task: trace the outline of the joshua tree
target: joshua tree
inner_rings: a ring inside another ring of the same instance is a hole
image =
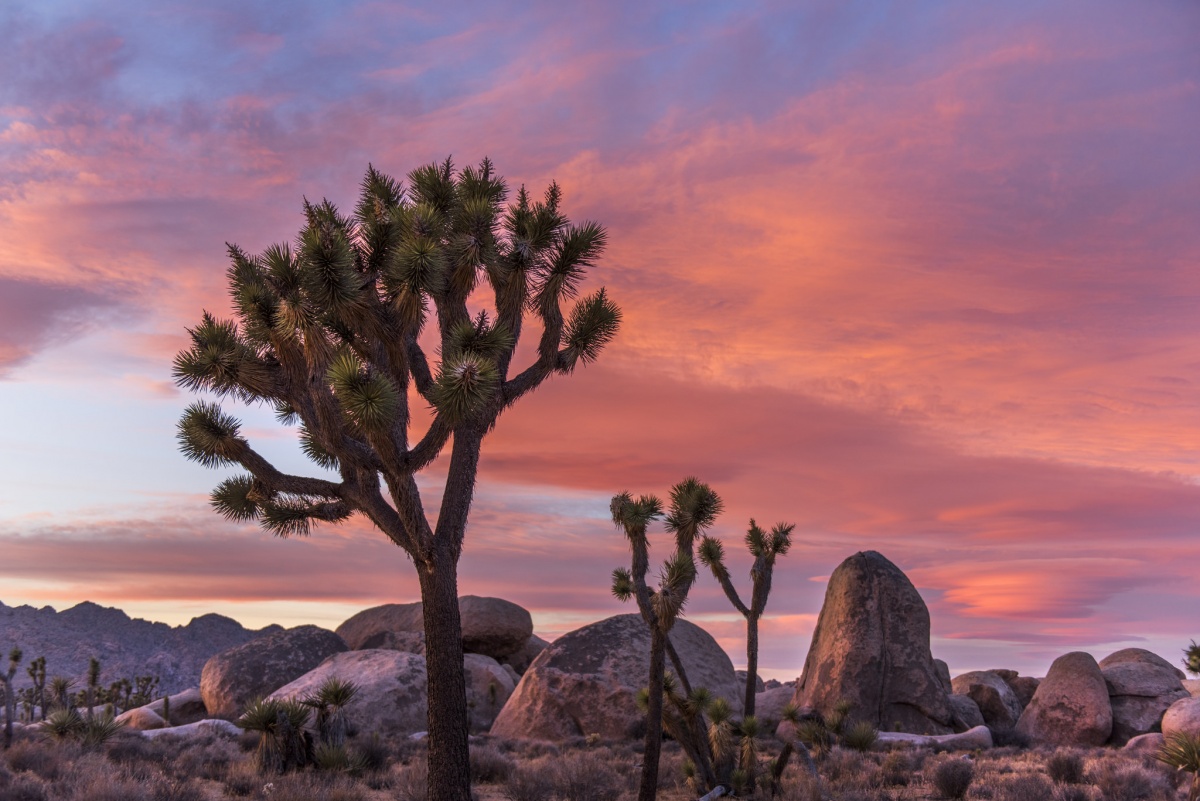
[[[359,690],[355,683],[335,677],[330,677],[324,681],[314,693],[301,701],[316,711],[316,725],[320,744],[338,748],[345,744],[348,726],[346,707],[353,699]]]
[[[610,507],[613,521],[627,535],[632,553],[631,569],[619,568],[613,571],[613,593],[624,602],[633,597],[651,633],[651,656],[647,694],[647,731],[638,801],[653,801],[656,794],[663,728],[663,706],[665,663],[670,631],[685,605],[688,593],[695,580],[694,543],[697,536],[712,524],[722,508],[722,501],[710,487],[694,478],[687,478],[671,489],[671,509],[666,518],[666,528],[676,536],[676,552],[664,563],[658,590],[652,592],[647,583],[646,576],[649,566],[647,526],[663,514],[661,501],[653,496],[642,496],[636,500],[626,491],[613,497]],[[674,661],[679,680],[689,696],[692,689],[686,685],[686,677],[676,657]]]
[[[75,685],[75,680],[64,676],[55,676],[50,679],[50,685],[51,705],[59,709],[66,709],[70,708],[71,691]]]
[[[483,440],[505,410],[551,377],[595,360],[617,331],[621,313],[602,288],[564,310],[605,247],[606,232],[598,223],[571,224],[560,208],[561,190],[553,183],[538,203],[522,188],[507,206],[508,189],[489,161],[455,172],[449,160],[412,171],[407,187],[369,167],[354,214],[345,216],[330,202],[304,203],[305,224],[294,247],[275,245],[255,257],[231,245],[228,277],[236,320],[219,320],[207,312],[190,332],[191,346],[176,357],[173,374],[181,387],[274,406],[282,423],[299,426],[301,447],[315,463],[337,474],[335,479],[284,474],[250,446],[237,421],[215,403],[200,401],[188,406],[178,426],[183,454],[207,466],[240,465],[247,473],[223,481],[212,494],[213,506],[230,520],[254,520],[279,536],[307,535],[315,522],[340,522],[359,511],[409,556],[415,565],[422,597],[428,666],[429,788],[432,801],[466,801],[470,798],[467,711],[456,578]],[[444,493],[432,526],[414,475],[431,464],[451,442]],[[512,365],[527,314],[541,325],[535,360],[520,370]],[[434,410],[430,427],[413,442],[409,400],[417,396]],[[425,350],[432,343],[440,353],[440,363],[432,363]],[[473,317],[469,308],[490,307]]]
[[[33,683],[34,701],[40,711],[40,719],[44,721],[47,715],[45,694],[44,690],[46,681],[46,658],[42,656],[32,661],[28,667],[27,672]]]
[[[22,651],[15,647],[9,652],[9,664],[5,673],[0,673],[0,684],[3,684],[5,707],[4,749],[8,749],[11,745],[13,731],[12,726],[15,713],[17,696],[13,683],[13,679],[23,656]]]
[[[1186,670],[1193,675],[1200,676],[1200,645],[1194,640],[1192,640],[1189,647],[1183,651],[1185,656],[1183,663]]]
[[[244,729],[261,733],[256,754],[259,771],[265,775],[281,774],[302,768],[310,762],[311,741],[305,736],[304,728],[310,717],[310,708],[297,700],[267,699],[252,700],[236,724]]]
[[[87,687],[85,693],[85,702],[87,709],[87,717],[89,721],[94,720],[94,705],[96,701],[96,692],[99,685],[99,680],[101,668],[99,660],[94,657],[89,659],[89,665],[87,677]]]
[[[724,563],[724,548],[720,541],[710,536],[703,537],[698,552],[701,561],[708,566],[730,602],[746,618],[747,632],[747,674],[744,705],[744,715],[749,717],[754,715],[758,656],[758,628],[759,620],[765,609],[771,586],[776,557],[786,554],[791,544],[790,538],[795,524],[778,523],[768,534],[751,519],[745,542],[749,551],[755,559],[750,572],[752,583],[751,603],[747,606],[740,598]]]

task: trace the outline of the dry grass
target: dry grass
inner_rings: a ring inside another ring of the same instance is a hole
[[[350,750],[369,755],[369,767],[357,775],[311,770],[280,777],[263,777],[254,770],[253,743],[215,736],[183,740],[162,738],[150,741],[126,732],[98,750],[87,751],[72,743],[54,743],[22,735],[8,752],[0,752],[0,800],[18,801],[318,801],[425,801],[427,748],[423,742],[352,739]],[[1133,756],[1109,749],[1036,750],[1010,746],[972,754],[936,754],[924,749],[898,748],[887,750],[877,747],[864,753],[836,747],[818,761],[819,780],[810,780],[794,760],[783,775],[778,801],[938,801],[953,797],[985,801],[1177,801],[1183,797],[1179,777],[1149,756]],[[622,801],[635,798],[641,763],[641,744],[626,741],[514,742],[482,738],[471,745],[473,792],[477,801]],[[663,801],[692,801],[697,797],[684,780],[684,758],[677,743],[666,742],[663,749],[658,796]],[[779,743],[764,737],[759,744],[763,767],[779,753]]]

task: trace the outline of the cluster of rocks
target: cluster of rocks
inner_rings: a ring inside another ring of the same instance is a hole
[[[1086,652],[1067,653],[1055,660],[1044,680],[1021,676],[1015,671],[1000,669],[969,672],[951,679],[946,665],[930,653],[930,617],[922,598],[904,574],[881,554],[861,551],[843,562],[831,576],[803,673],[791,700],[799,707],[829,716],[839,701],[849,701],[853,718],[867,721],[883,730],[933,738],[931,742],[954,744],[954,733],[1015,733],[1018,739],[1041,745],[1097,746],[1134,744],[1137,748],[1176,729],[1200,734],[1200,703],[1183,684],[1184,673],[1150,651],[1134,648],[1117,651],[1098,662]]]
[[[991,747],[996,735],[1040,745],[1153,747],[1165,734],[1180,730],[1200,735],[1200,686],[1161,657],[1141,649],[1123,649],[1099,661],[1080,651],[1057,658],[1043,680],[1002,669],[974,671],[951,678],[947,664],[931,656],[929,610],[906,575],[879,553],[868,551],[849,557],[832,573],[802,674],[796,682],[756,681],[755,715],[784,738],[792,735],[781,714],[789,702],[806,712],[830,716],[839,704],[849,703],[851,720],[868,721],[880,730],[880,741],[968,749]],[[427,729],[427,675],[422,604],[383,605],[358,613],[333,632],[313,626],[268,630],[264,635],[226,648],[206,661],[197,687],[170,695],[168,722],[162,699],[120,718],[148,736],[206,731],[236,732],[232,723],[255,697],[305,698],[331,676],[351,681],[360,689],[346,711],[355,728],[387,737],[411,735]],[[509,738],[564,739],[595,734],[608,738],[635,738],[644,732],[644,715],[637,710],[636,695],[645,682],[650,646],[649,630],[637,614],[620,615],[592,623],[549,643],[535,635],[529,611],[502,599],[465,596],[459,602],[471,731]],[[681,619],[671,633],[671,643],[693,686],[702,686],[728,702],[735,716],[741,715],[747,675],[737,670],[715,640],[700,627]]]

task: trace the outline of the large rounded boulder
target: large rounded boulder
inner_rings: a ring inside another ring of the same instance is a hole
[[[1189,697],[1177,701],[1170,706],[1163,716],[1162,721],[1162,733],[1166,736],[1178,733],[1200,738],[1200,697]]]
[[[1112,745],[1123,745],[1134,737],[1154,731],[1158,728],[1166,711],[1174,702],[1191,696],[1181,682],[1180,671],[1157,655],[1141,649],[1124,649],[1102,660],[1099,664],[1108,688],[1113,717]]]
[[[526,645],[533,633],[532,618],[528,611],[516,604],[499,598],[462,596],[459,600],[464,652],[482,654],[500,660],[517,653]],[[370,608],[355,615],[338,627],[337,632],[352,650],[390,648],[401,650],[417,650],[407,645],[414,636],[424,632],[423,605],[419,602],[407,604],[391,604]]]
[[[271,697],[302,699],[314,694],[325,681],[334,677],[351,682],[359,689],[346,709],[346,714],[353,730],[363,734],[378,734],[382,737],[403,736],[427,729],[427,665],[424,657],[414,653],[387,649],[369,649],[344,652],[334,655],[309,672],[275,691]],[[512,692],[514,683],[508,673],[492,658],[477,654],[466,654],[464,660],[470,730],[474,732],[486,732]]]
[[[934,735],[951,733],[954,717],[930,650],[930,620],[928,610],[919,593],[902,571],[876,551],[864,551],[847,558],[831,575],[802,675],[796,687],[794,703],[829,716],[840,701],[851,703],[850,718],[869,722],[882,729]]]
[[[218,653],[209,659],[202,670],[200,690],[203,705],[211,717],[232,720],[241,715],[247,703],[256,698],[265,696],[314,668],[329,656],[346,651],[348,646],[336,633],[314,626],[308,625],[279,631]]]
[[[1006,730],[1012,728],[1020,718],[1023,708],[1012,688],[1000,675],[992,671],[973,671],[953,678],[952,685],[955,694],[969,697],[977,706],[982,716],[983,722],[992,729]]]
[[[560,740],[575,736],[597,734],[611,739],[637,736],[644,723],[644,715],[637,710],[636,693],[647,684],[650,653],[650,631],[639,615],[627,613],[600,621],[566,634],[551,643],[531,664],[492,727],[491,734],[504,737]],[[682,662],[692,688],[704,687],[730,703],[736,718],[741,712],[740,686],[729,658],[707,631],[685,620],[678,620],[669,637]]]
[[[1089,654],[1082,652],[1072,652],[1055,659],[1019,720],[1015,729],[1037,745],[1062,746],[1102,746],[1111,737],[1113,721],[1108,689],[1104,676],[1094,658]]]

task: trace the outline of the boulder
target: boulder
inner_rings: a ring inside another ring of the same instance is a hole
[[[131,730],[141,731],[165,728],[167,724],[162,717],[147,706],[144,706],[128,710],[115,718],[116,722],[122,724]]]
[[[508,665],[519,675],[523,674],[542,651],[549,645],[547,641],[536,635],[531,635],[522,647],[514,653],[500,660],[501,664]]]
[[[782,719],[782,712],[785,706],[790,703],[794,692],[792,687],[782,685],[777,687],[765,690],[755,694],[755,716],[760,724],[760,730],[767,731],[774,730]]]
[[[1026,677],[1018,676],[1006,682],[1013,691],[1019,702],[1023,710],[1029,703],[1032,699],[1040,683],[1039,679],[1031,677]]]
[[[247,704],[255,698],[265,696],[314,668],[329,656],[348,650],[345,642],[333,632],[309,625],[280,631],[221,652],[211,657],[205,665],[201,675],[200,692],[203,704],[210,716],[231,720],[240,716]]]
[[[954,694],[969,697],[977,706],[986,725],[995,729],[1006,730],[1013,727],[1022,714],[1023,708],[1009,684],[996,671],[972,671],[954,678],[952,684]]]
[[[188,737],[204,735],[215,735],[240,736],[243,730],[229,721],[221,719],[207,719],[198,722],[172,727],[141,731],[141,736],[148,739],[154,739],[161,736]]]
[[[1099,662],[1101,670],[1120,664],[1127,664],[1131,663],[1155,665],[1173,674],[1177,679],[1182,680],[1186,678],[1184,672],[1165,659],[1150,651],[1138,648],[1126,648],[1109,655]]]
[[[464,652],[486,655],[498,660],[517,653],[532,636],[533,626],[529,612],[516,604],[497,598],[462,595],[459,600]],[[423,605],[418,603],[392,604],[370,608],[355,615],[338,627],[337,632],[352,650],[391,648],[398,642],[406,644],[396,650],[410,650],[407,637],[398,637],[399,633],[420,634],[424,633]]]
[[[767,690],[775,689],[784,686],[783,683],[775,679],[767,679],[764,683],[764,689]]]
[[[963,732],[976,727],[985,725],[985,720],[976,702],[966,695],[950,694],[947,698],[952,710],[952,726],[956,732]]]
[[[1121,661],[1104,660],[1110,663],[1100,669],[1107,684],[1113,716],[1112,745],[1123,745],[1132,737],[1156,731],[1166,710],[1176,701],[1190,696],[1178,677],[1176,670],[1162,659],[1148,652],[1141,652],[1153,658]],[[1127,649],[1120,654],[1140,649]]]
[[[1183,687],[1194,697],[1200,696],[1200,679],[1186,679],[1182,681]]]
[[[513,739],[529,738],[561,740],[576,736],[596,734],[608,738],[639,737],[645,716],[637,710],[635,696],[647,682],[651,634],[639,614],[623,614],[596,622],[558,638],[537,657],[524,675],[490,730],[493,735]],[[692,687],[704,687],[729,702],[735,718],[741,715],[740,688],[730,659],[707,632],[686,620],[678,621],[671,632],[671,641],[685,666]],[[669,657],[666,668],[672,673]]]
[[[1098,665],[1091,655],[1083,652],[1072,652],[1057,658],[1017,722],[1016,730],[1036,745],[1063,746],[1100,746],[1107,742],[1112,732],[1112,712],[1106,683]]]
[[[994,743],[990,729],[981,725],[960,733],[933,736],[900,732],[879,732],[877,743],[884,745],[906,745],[932,748],[936,750],[971,750],[992,748]]]
[[[810,708],[828,716],[841,700],[851,702],[850,719],[870,722],[882,730],[899,730],[925,734],[951,733],[952,713],[930,651],[930,617],[923,599],[902,571],[876,551],[866,551],[847,558],[831,575],[808,655],[793,700],[799,708]]]
[[[1166,736],[1176,733],[1183,733],[1194,736],[1200,736],[1200,698],[1194,697],[1189,697],[1177,701],[1170,706],[1164,714],[1162,720],[1162,733]]]
[[[746,682],[748,678],[748,672],[744,670],[737,670],[735,672],[744,696]],[[760,676],[756,674],[755,679],[755,694],[763,692],[766,688],[763,680]]]
[[[210,718],[199,688],[191,688],[169,696],[169,712],[171,720],[171,725],[182,725]],[[146,707],[161,717],[164,709],[163,699],[159,698]]]
[[[386,738],[406,735],[427,729],[427,665],[424,657],[410,652],[381,649],[365,649],[335,654],[307,673],[273,692],[270,697],[302,699],[312,694],[331,676],[355,683],[359,690],[345,711],[353,731],[376,734]],[[479,654],[468,654],[463,657],[471,731],[486,731],[515,686],[506,671],[493,659]]]
[[[1135,736],[1129,739],[1124,745],[1122,750],[1137,753],[1147,753],[1154,754],[1160,749],[1165,740],[1164,735],[1159,732],[1152,732]]]
[[[953,693],[951,676],[948,665],[944,660],[934,658],[933,662],[938,678],[942,685],[944,690],[947,695]]]

